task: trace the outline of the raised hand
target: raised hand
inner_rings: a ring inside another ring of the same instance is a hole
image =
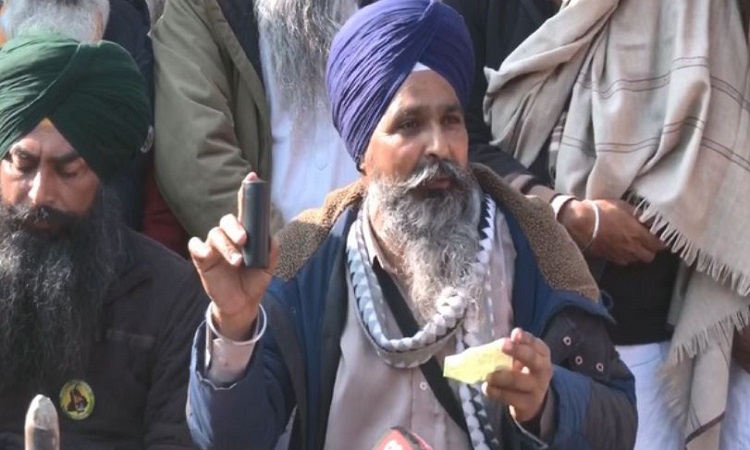
[[[260,302],[272,278],[272,273],[277,264],[279,251],[277,242],[273,239],[270,248],[269,268],[261,269],[245,268],[242,257],[242,247],[249,237],[238,219],[243,211],[239,211],[238,216],[228,214],[222,218],[218,226],[210,230],[205,241],[193,237],[188,245],[193,262],[198,272],[205,290],[212,301],[212,316],[215,324],[222,335],[230,339],[240,341],[250,338],[252,326],[258,314]],[[238,194],[239,210],[242,206],[242,188]],[[245,180],[254,180],[258,177],[252,172]]]

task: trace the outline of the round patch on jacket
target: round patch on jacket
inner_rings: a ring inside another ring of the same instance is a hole
[[[64,385],[60,392],[60,408],[66,416],[73,420],[83,420],[89,417],[93,412],[95,404],[95,398],[93,390],[85,381],[79,380],[71,380]]]

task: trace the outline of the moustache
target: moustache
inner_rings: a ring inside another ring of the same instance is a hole
[[[10,219],[20,226],[31,224],[36,225],[48,226],[57,230],[68,229],[74,226],[78,220],[73,214],[67,213],[52,207],[44,206],[40,207],[24,206],[12,208]]]
[[[454,185],[460,188],[465,186],[466,171],[457,164],[446,160],[422,160],[418,165],[410,176],[399,185],[404,189],[411,190],[421,188],[433,181],[447,179],[453,181]]]

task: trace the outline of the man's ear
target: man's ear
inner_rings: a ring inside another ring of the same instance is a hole
[[[366,177],[372,170],[373,160],[372,153],[370,150],[369,145],[368,147],[360,158],[359,162],[357,164],[357,169],[362,175]]]
[[[360,174],[365,176],[367,175],[368,157],[367,159],[368,153],[368,151],[364,151],[366,152],[362,155],[357,163],[357,169]]]
[[[366,158],[364,156],[358,165],[357,164],[357,169],[361,176],[361,178],[365,185],[369,184],[370,177],[368,171],[368,166],[366,162]]]

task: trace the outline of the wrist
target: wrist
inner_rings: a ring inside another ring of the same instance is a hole
[[[228,339],[235,341],[245,341],[251,338],[253,333],[255,323],[257,319],[259,311],[259,306],[248,307],[230,314],[225,313],[218,309],[213,302],[210,307],[212,320],[217,332]]]
[[[594,223],[592,233],[590,238],[586,244],[581,248],[582,253],[586,253],[591,247],[594,243],[597,237],[599,231],[600,223],[600,211],[598,206],[595,202],[591,201],[587,203],[589,203],[593,210],[594,214]]]
[[[594,230],[595,214],[593,207],[588,201],[571,200],[562,206],[558,219],[568,232],[579,247],[585,246],[590,240]]]
[[[532,417],[525,420],[519,421],[519,424],[525,428],[528,431],[537,436],[540,436],[542,418],[547,402],[549,392],[548,390],[537,410]]]

